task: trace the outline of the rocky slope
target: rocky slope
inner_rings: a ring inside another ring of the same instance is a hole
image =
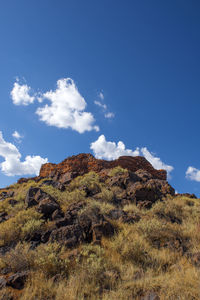
[[[147,281],[149,271],[154,279],[171,270],[171,266],[184,257],[192,266],[199,263],[198,250],[193,254],[190,232],[185,233],[185,224],[192,215],[198,218],[199,201],[192,195],[175,195],[174,190],[166,180],[166,172],[162,170],[155,170],[149,162],[143,157],[131,157],[125,156],[111,162],[95,159],[91,154],[81,154],[68,158],[59,164],[46,164],[41,167],[40,175],[34,178],[20,179],[17,184],[1,190],[0,195],[0,292],[1,299],[174,299],[178,298],[162,298],[164,283],[159,287],[151,282],[150,289],[141,280]],[[127,290],[125,285],[130,284],[127,271],[134,279],[133,287]],[[68,297],[57,290],[63,283]],[[46,284],[42,285],[39,279],[41,275]],[[53,286],[52,290],[47,289],[47,282]],[[73,286],[75,278],[79,289]],[[127,270],[122,266],[127,264]],[[165,252],[166,257],[161,257]]]
[[[155,170],[149,162],[143,157],[137,156],[138,157],[126,156],[121,156],[116,160],[112,161],[108,161],[96,159],[93,155],[89,154],[78,154],[80,155],[73,156],[66,159],[62,162],[56,165],[51,163],[44,164],[41,168],[40,173],[40,177],[51,177],[56,174],[60,175],[64,174],[68,172],[73,172],[74,174],[83,175],[91,171],[98,172],[104,169],[110,169],[119,166],[128,170],[134,172],[140,169],[144,170],[151,174],[153,178],[157,179],[166,180],[166,170]]]

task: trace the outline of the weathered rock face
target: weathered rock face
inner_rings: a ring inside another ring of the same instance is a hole
[[[100,160],[95,158],[90,154],[78,154],[80,155],[73,156],[66,159],[62,162],[58,164],[49,163],[42,165],[40,172],[40,177],[50,177],[62,175],[68,173],[67,180],[69,176],[75,177],[78,175],[82,175],[91,171],[99,172],[104,169],[110,169],[115,167],[120,166],[134,172],[138,171],[140,169],[144,170],[150,174],[151,174],[152,178],[157,179],[166,180],[167,175],[165,170],[155,170],[149,162],[143,157],[137,156],[138,157],[126,156],[120,156],[117,160],[111,161]]]
[[[43,215],[46,219],[51,218],[51,216],[57,209],[59,212],[60,208],[59,205],[53,197],[43,191],[42,189],[38,188],[30,188],[27,193],[25,201],[27,207],[31,207],[37,205],[38,205],[37,209],[40,213],[44,214]]]

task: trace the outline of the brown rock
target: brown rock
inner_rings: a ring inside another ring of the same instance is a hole
[[[42,165],[40,172],[40,177],[49,177],[53,174],[62,175],[66,173],[71,172],[78,175],[82,175],[91,171],[99,172],[104,169],[110,169],[115,167],[120,166],[129,170],[135,172],[140,169],[144,170],[151,174],[155,179],[159,179],[166,180],[166,170],[155,170],[149,162],[143,157],[137,156],[138,157],[127,156],[123,156],[118,158],[117,160],[111,161],[100,160],[95,158],[90,154],[78,154],[80,155],[73,156],[66,159],[62,162],[58,164],[53,164],[49,163]]]

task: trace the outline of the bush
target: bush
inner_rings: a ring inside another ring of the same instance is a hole
[[[48,277],[54,276],[54,275],[58,274],[63,275],[64,273],[65,277],[68,273],[68,266],[69,262],[68,259],[63,258],[63,260],[61,257],[64,251],[64,249],[57,243],[53,243],[49,244],[42,244],[39,246],[37,248],[34,252],[34,256],[33,267],[36,270],[41,271]]]
[[[11,269],[13,273],[14,272],[17,272],[26,270],[30,268],[32,264],[32,253],[33,252],[29,251],[30,247],[30,245],[25,243],[18,243],[15,248],[12,249],[4,255],[1,256],[1,260],[4,264],[3,268],[7,267]]]
[[[128,172],[128,170],[123,168],[119,166],[118,166],[114,168],[110,170],[110,171],[108,175],[112,177],[113,176],[124,174]]]
[[[16,241],[23,240],[28,234],[33,233],[39,229],[42,225],[43,224],[43,220],[41,218],[41,214],[37,212],[36,212],[34,208],[29,208],[31,209],[21,211],[17,213],[17,215],[4,222],[0,224],[0,233],[1,231],[0,240],[0,246],[4,246]]]

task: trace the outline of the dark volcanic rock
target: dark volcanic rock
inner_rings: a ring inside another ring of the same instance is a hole
[[[140,177],[138,176],[134,173],[129,171],[130,172],[127,172],[110,177],[106,182],[109,187],[117,186],[123,189],[126,189],[128,185],[128,184],[133,183],[140,181],[141,181]]]
[[[12,275],[8,277],[6,284],[8,286],[10,286],[15,289],[23,289],[24,285],[28,275],[28,272],[26,271],[22,272],[19,272]]]
[[[0,277],[0,289],[4,288],[6,286],[6,282],[7,283],[5,278],[4,277]]]
[[[25,203],[27,204],[27,207],[31,207],[37,205],[39,203],[40,199],[42,199],[45,195],[46,197],[46,193],[39,188],[35,188],[31,187],[28,191],[25,199]]]
[[[0,195],[0,200],[3,200],[7,198],[12,198],[14,195],[14,191],[3,191]]]
[[[38,212],[42,213],[45,219],[50,218],[52,215],[56,210],[60,211],[60,207],[56,200],[50,195],[43,191],[42,189],[38,188],[30,188],[27,193],[26,197],[25,202],[27,205],[27,207],[31,207],[37,205],[37,208]]]
[[[4,221],[8,220],[9,217],[7,213],[5,212],[1,212],[0,215],[0,223],[4,222]]]
[[[77,207],[75,205],[73,211],[71,207],[68,211],[67,211],[64,218],[57,221],[56,224],[57,229],[54,229],[51,233],[49,239],[51,242],[56,241],[62,242],[66,246],[70,248],[75,246],[81,242],[86,241],[84,242],[89,242],[100,243],[102,236],[110,236],[114,234],[114,229],[110,223],[105,218],[100,212],[98,208],[89,209],[85,212],[80,215],[78,215]]]
[[[195,194],[185,193],[179,193],[175,194],[176,198],[177,196],[186,197],[192,199],[197,199],[196,195]]]
[[[124,223],[134,223],[139,222],[140,218],[141,219],[139,215],[132,213],[128,213],[122,210],[118,209],[114,209],[112,210],[108,213],[108,217],[111,219],[115,220],[119,220],[123,222]]]
[[[37,207],[38,212],[42,213],[43,215],[46,219],[51,217],[51,216],[55,211],[60,209],[60,208],[57,202],[53,199],[52,198],[52,197],[47,196],[47,197],[43,199],[39,202],[38,209]]]
[[[149,208],[158,200],[169,194],[174,196],[175,192],[175,191],[166,181],[162,180],[155,179],[151,179],[144,183],[138,182],[134,184],[130,185],[127,189],[127,194],[129,199],[133,202],[142,207]]]
[[[140,298],[142,299],[140,300],[160,300],[160,298],[157,293],[153,292],[149,292]]]

